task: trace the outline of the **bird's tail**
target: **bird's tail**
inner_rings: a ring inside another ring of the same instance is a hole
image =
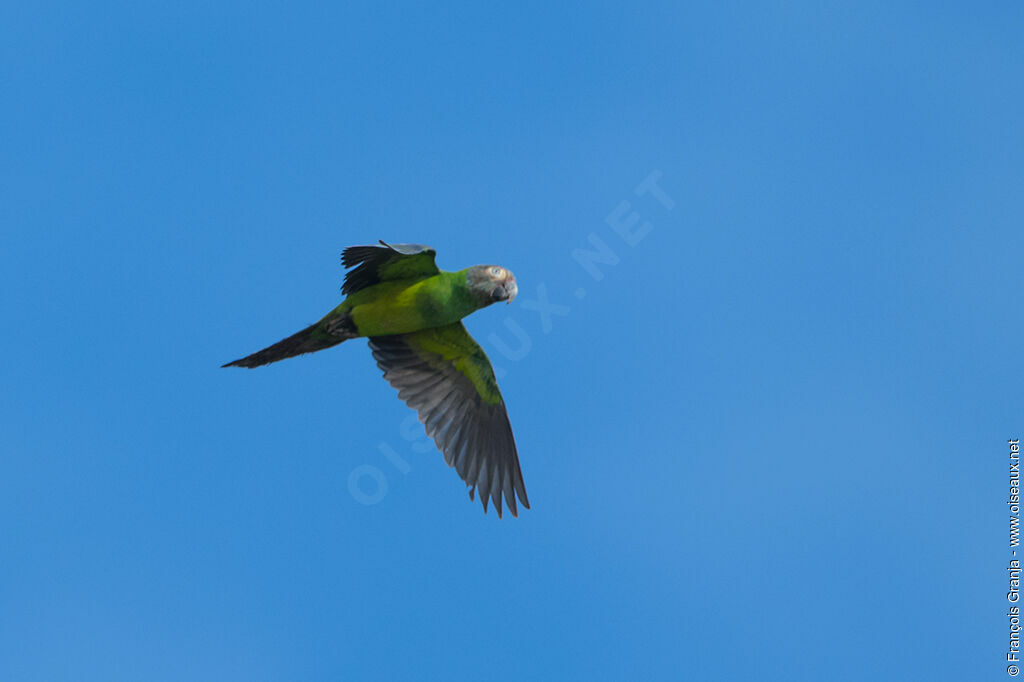
[[[253,368],[298,355],[325,349],[340,343],[348,338],[353,338],[350,334],[331,333],[321,321],[266,348],[243,358],[227,363],[221,367],[236,367]]]

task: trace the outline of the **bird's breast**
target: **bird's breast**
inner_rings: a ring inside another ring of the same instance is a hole
[[[445,278],[437,276],[414,282],[389,282],[374,286],[381,289],[375,295],[351,308],[351,316],[360,334],[364,336],[378,336],[408,333],[422,329],[447,325],[459,320],[473,310],[465,310],[466,306],[459,295]]]

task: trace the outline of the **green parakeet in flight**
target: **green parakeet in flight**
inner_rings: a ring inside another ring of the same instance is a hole
[[[388,244],[382,241],[379,246],[354,246],[344,249],[341,261],[348,271],[341,291],[347,298],[315,324],[267,348],[224,365],[251,368],[334,346],[350,338],[365,337],[385,379],[399,391],[398,396],[416,411],[427,432],[468,487],[471,500],[477,490],[486,514],[489,498],[502,516],[502,495],[513,516],[517,515],[516,496],[524,507],[529,507],[509,419],[489,359],[460,322],[466,316],[497,301],[511,302],[518,292],[514,274],[498,265],[479,265],[452,273],[437,269],[434,248],[412,244]]]

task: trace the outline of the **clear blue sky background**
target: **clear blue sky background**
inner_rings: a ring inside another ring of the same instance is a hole
[[[331,3],[9,3],[0,6],[0,320],[0,680],[319,680],[422,679],[969,680],[1006,676],[1007,445],[1022,429],[1020,280],[1024,59],[1019,2],[982,7],[951,3],[693,3],[408,7]],[[517,273],[520,299],[479,312],[467,323],[499,368],[533,508],[516,519],[484,515],[382,379],[362,341],[251,372],[218,367],[304,327],[339,302],[341,248],[378,239],[435,245],[443,269],[495,261]],[[573,257],[594,235],[618,256],[597,282]],[[651,229],[629,247],[606,220],[625,201]],[[349,490],[352,471],[379,471],[387,490],[358,481],[379,503],[362,505]],[[633,191],[654,170],[674,208]],[[545,319],[529,306],[542,286],[560,312]]]

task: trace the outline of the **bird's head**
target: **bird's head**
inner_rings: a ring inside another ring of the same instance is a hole
[[[469,268],[467,272],[467,281],[471,291],[483,307],[499,301],[505,301],[509,303],[514,299],[518,291],[515,276],[508,270],[499,266],[491,265],[480,265]]]

